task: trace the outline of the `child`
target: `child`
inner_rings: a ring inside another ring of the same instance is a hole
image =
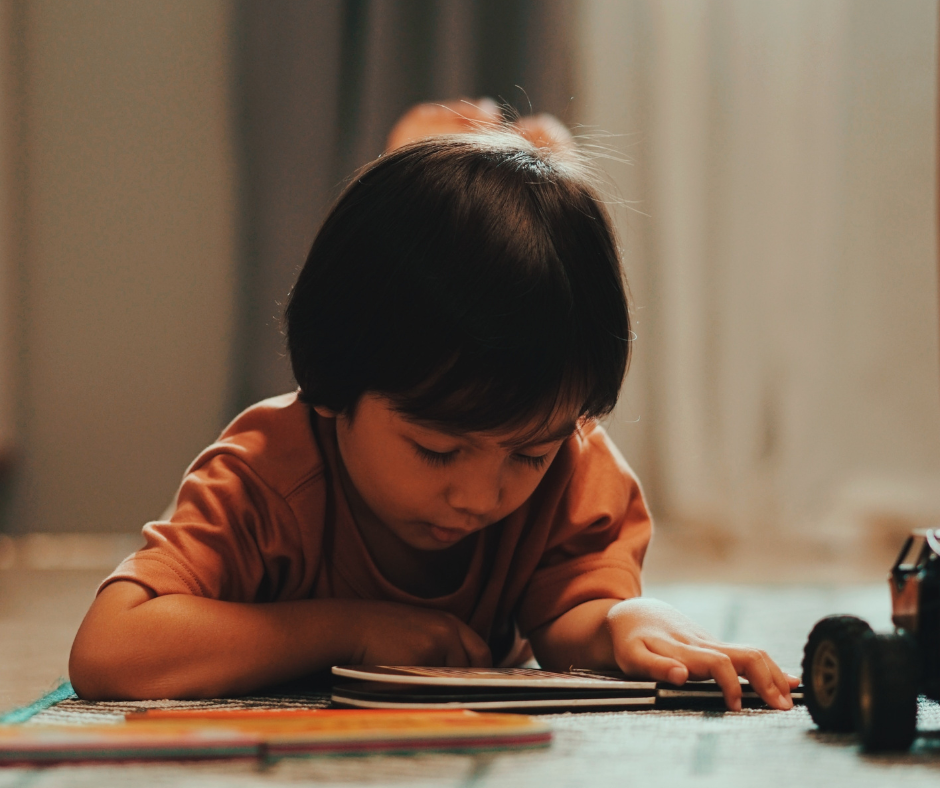
[[[739,673],[747,677],[770,706],[790,709],[793,680],[760,650],[720,643],[665,604],[640,597],[640,569],[652,528],[637,481],[596,420],[613,410],[628,363],[630,327],[624,283],[613,228],[575,149],[561,144],[542,147],[508,130],[412,141],[363,169],[340,197],[314,241],[287,308],[288,346],[299,391],[249,407],[194,461],[182,483],[171,520],[145,526],[146,546],[123,562],[103,584],[75,639],[69,666],[78,695],[92,699],[204,697],[244,693],[338,664],[519,665],[531,652],[546,669],[611,668],[681,684],[689,678],[716,678],[731,709],[740,709]]]

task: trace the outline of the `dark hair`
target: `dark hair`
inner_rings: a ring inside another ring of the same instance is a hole
[[[371,163],[356,176],[336,202],[315,239],[285,311],[292,368],[305,402],[352,414],[362,394],[370,391],[389,397],[399,411],[413,418],[457,430],[484,431],[546,423],[560,407],[574,407],[582,417],[608,414],[615,406],[630,357],[630,325],[624,281],[612,224],[576,151],[539,148],[512,132],[434,138],[406,146]]]

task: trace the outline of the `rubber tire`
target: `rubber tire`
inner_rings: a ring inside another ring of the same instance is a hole
[[[858,669],[858,694],[856,726],[864,749],[868,751],[905,751],[909,749],[916,735],[919,664],[916,644],[910,636],[891,634],[868,636],[861,642]]]
[[[814,626],[805,645],[802,666],[802,681],[804,689],[804,701],[813,720],[822,731],[841,732],[852,732],[855,728],[857,693],[857,670],[858,648],[863,639],[872,634],[871,627],[863,620],[854,616],[840,615],[823,618]]]

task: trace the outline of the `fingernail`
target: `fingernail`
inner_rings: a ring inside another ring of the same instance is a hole
[[[779,708],[782,710],[789,710],[793,708],[793,702],[791,696],[785,696],[781,695],[779,699]]]
[[[742,707],[741,700],[736,698],[730,705],[731,711],[741,711]]]

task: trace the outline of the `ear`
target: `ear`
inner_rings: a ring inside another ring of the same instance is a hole
[[[318,415],[324,418],[337,418],[338,412],[328,408],[324,406],[312,406]]]

